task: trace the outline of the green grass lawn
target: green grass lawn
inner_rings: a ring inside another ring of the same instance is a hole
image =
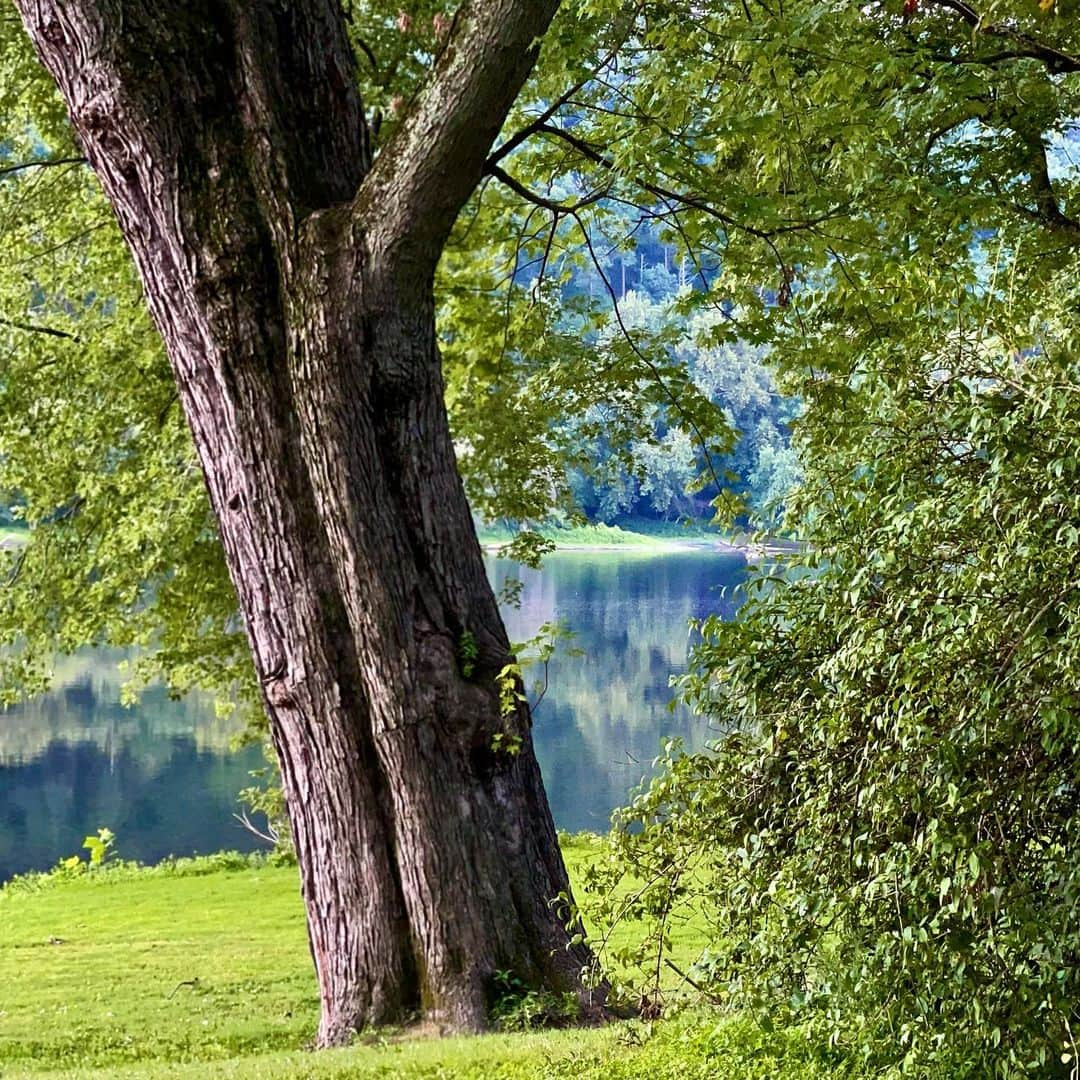
[[[693,1080],[725,1073],[738,1077],[818,1077],[837,1074],[804,1039],[794,1034],[765,1036],[750,1021],[694,1011],[657,1025],[629,1022],[598,1028],[446,1039],[409,1037],[409,1032],[381,1032],[346,1050],[314,1054],[306,1051],[317,1025],[318,1001],[306,940],[295,868],[257,864],[238,856],[183,861],[174,867],[104,873],[0,890],[0,1075],[6,1080],[22,1076],[121,1077],[286,1077],[525,1078]],[[565,849],[574,869],[595,850],[588,840],[574,840]],[[689,962],[696,950],[694,927],[683,928],[676,950]]]

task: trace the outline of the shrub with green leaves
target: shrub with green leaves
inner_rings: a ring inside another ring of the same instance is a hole
[[[820,370],[801,436],[814,466],[794,504],[792,520],[813,546],[781,575],[761,574],[735,624],[709,619],[684,693],[729,732],[707,753],[686,756],[670,746],[664,773],[618,820],[601,917],[644,914],[654,921],[653,947],[663,951],[664,929],[685,910],[705,913],[711,943],[690,977],[714,999],[751,1006],[767,1017],[804,1020],[872,1065],[959,1076],[1074,1075],[1080,1018],[1080,549],[1080,345],[1071,318],[1072,289],[1059,283],[1056,302],[1044,293],[1041,317],[1023,323],[1001,292],[968,290],[956,297],[956,329],[934,345],[931,323],[914,358],[885,341],[865,342],[855,371]],[[611,891],[611,877],[628,873],[640,887]]]

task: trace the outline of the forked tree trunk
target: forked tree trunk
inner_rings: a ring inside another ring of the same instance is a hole
[[[138,264],[152,313],[163,335],[203,468],[262,683],[292,822],[322,1000],[321,1045],[340,1043],[363,1026],[423,1014],[450,1029],[479,1029],[496,970],[511,970],[525,985],[580,992],[589,951],[572,943],[564,925],[567,879],[531,742],[526,708],[501,716],[496,675],[509,658],[508,643],[482,563],[449,436],[434,325],[433,273],[454,217],[478,178],[488,149],[533,60],[533,42],[545,29],[558,0],[481,0],[464,8],[427,91],[373,165],[338,0],[15,0],[40,55],[60,85],[80,140],[110,199]],[[518,753],[499,748],[499,732],[521,740]]]

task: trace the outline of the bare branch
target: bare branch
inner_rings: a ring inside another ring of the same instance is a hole
[[[536,206],[548,210],[556,216],[571,213],[574,208],[570,205],[554,201],[532,191],[490,159],[486,166],[486,173],[517,194],[523,199]]]
[[[251,820],[246,810],[232,815],[245,829],[259,840],[273,847],[277,847],[280,842],[280,837],[268,820],[266,831],[260,830]]]
[[[379,67],[376,56],[370,46],[362,38],[356,38],[356,43],[359,48],[364,54],[377,77],[379,73]]]
[[[26,332],[37,333],[78,342],[80,338],[74,334],[57,328],[12,320],[0,316],[0,325]]]
[[[493,162],[489,161],[485,167],[487,173],[513,191],[526,201],[538,207],[548,210],[557,217],[573,214],[602,199],[607,189],[598,189],[574,203],[561,203],[534,192]]]
[[[81,157],[64,157],[58,158],[38,159],[0,167],[0,176],[7,175],[34,168],[46,168],[56,166],[86,164],[88,159]]]
[[[765,229],[743,223],[697,195],[679,192],[640,178],[629,178],[640,188],[666,203],[673,203],[697,210],[721,222],[727,226],[764,240],[787,233],[808,229],[838,215],[843,208],[836,208],[820,215],[800,222],[792,222]],[[572,133],[546,123],[538,131],[561,139],[574,147],[590,161],[609,171],[615,171],[614,163],[586,141]]]
[[[490,164],[500,161],[521,145],[532,135],[536,133],[555,116],[559,109],[571,101],[578,92],[583,89],[594,76],[610,64],[623,44],[630,29],[633,25],[633,18],[624,20],[625,31],[621,34],[617,43],[600,61],[590,75],[574,84],[561,95],[537,117],[503,142],[493,151],[488,160]]]

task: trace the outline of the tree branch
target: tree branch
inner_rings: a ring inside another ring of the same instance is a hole
[[[976,29],[981,25],[981,16],[969,5],[961,0],[932,0],[930,1],[938,6],[947,8],[957,13],[967,24]]]
[[[570,213],[573,209],[572,205],[560,203],[533,192],[494,162],[489,161],[486,167],[486,173],[520,196],[524,200],[540,208],[546,209],[556,216]]]
[[[1080,72],[1080,59],[1048,45],[1022,30],[1000,23],[987,24],[983,22],[983,16],[963,0],[929,0],[937,6],[946,8],[956,13],[972,30],[974,34],[1016,42],[1021,47],[982,58],[975,56],[937,58],[953,63],[975,63],[991,65],[1007,60],[1026,58],[1041,60],[1051,73],[1061,74]]]
[[[835,217],[840,211],[836,209],[804,221],[788,223],[765,229],[742,223],[697,195],[678,192],[639,178],[631,178],[640,188],[667,203],[672,203],[697,210],[721,222],[727,226],[764,240],[786,233],[807,229]],[[575,148],[590,161],[609,171],[615,171],[614,163],[586,141],[567,131],[549,124],[543,124],[538,131],[561,139]]]
[[[1080,236],[1080,222],[1064,213],[1059,203],[1049,172],[1046,149],[1040,138],[1037,142],[1027,140],[1031,155],[1031,164],[1029,185],[1035,202],[1034,211],[1020,203],[1013,203],[1015,209],[1026,216],[1042,223],[1053,230],[1075,236]]]
[[[432,274],[457,215],[483,174],[485,160],[515,99],[537,58],[537,39],[545,33],[560,0],[469,0],[456,16],[456,25],[429,81],[392,140],[381,152],[356,196],[353,213],[366,230],[377,266],[402,269],[394,279],[400,288],[407,276],[420,285]]]
[[[489,158],[489,163],[495,163],[500,161],[526,141],[530,136],[536,133],[555,116],[559,109],[571,101],[574,96],[587,85],[589,81],[612,62],[621,46],[625,43],[626,36],[633,24],[633,18],[626,20],[626,30],[619,34],[616,46],[608,51],[588,76],[574,84],[561,95],[538,116],[505,140],[493,150]]]
[[[489,166],[500,161],[520,146],[531,136],[536,133],[555,116],[558,110],[572,98],[582,87],[584,83],[578,83],[557,99],[537,117],[520,129],[494,149],[488,159]]]
[[[37,333],[78,342],[80,340],[78,336],[69,332],[47,326],[42,326],[8,319],[0,315],[0,325],[26,332]]]
[[[0,176],[8,175],[32,168],[46,168],[54,166],[86,164],[86,157],[63,157],[28,161],[6,166],[0,167]]]
[[[485,168],[486,173],[506,186],[532,205],[548,210],[556,216],[571,215],[600,200],[606,193],[604,189],[598,189],[574,203],[561,203],[534,192],[508,173],[500,166],[489,161]]]

